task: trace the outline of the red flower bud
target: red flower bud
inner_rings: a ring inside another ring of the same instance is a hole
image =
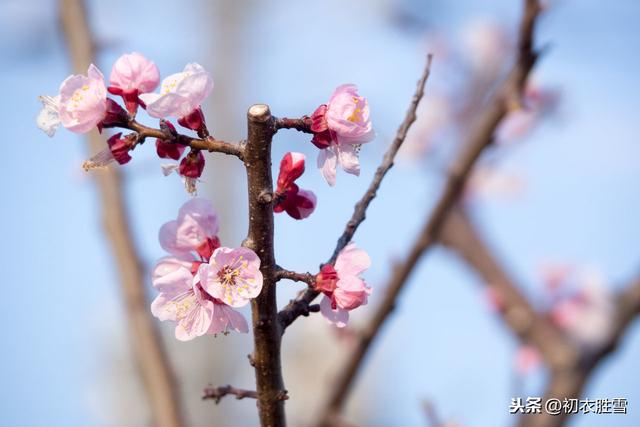
[[[205,159],[203,154],[198,150],[194,150],[192,149],[187,156],[184,157],[180,163],[179,167],[179,171],[180,175],[189,178],[195,179],[200,177],[203,171],[205,163]]]
[[[120,164],[124,164],[128,163],[131,159],[129,152],[134,146],[134,139],[137,136],[134,134],[127,135],[125,138],[121,138],[122,133],[117,133],[110,137],[107,142],[112,155],[115,160]]]
[[[320,149],[328,148],[336,138],[335,132],[331,131],[328,126],[325,115],[327,110],[327,104],[322,104],[314,112],[311,117],[312,121],[311,130],[315,133],[311,141],[314,145]]]
[[[337,286],[338,278],[339,280],[338,274],[334,267],[330,264],[325,264],[327,265],[323,265],[320,271],[316,276],[315,287],[316,290],[325,294],[328,296],[331,296]]]
[[[196,131],[200,137],[205,138],[209,135],[206,126],[205,119],[202,111],[199,106],[190,113],[185,116],[179,118],[178,123],[182,126],[189,129]]]
[[[304,154],[295,152],[288,152],[282,159],[280,165],[280,170],[277,182],[277,187],[276,192],[278,193],[287,191],[292,184],[305,172],[305,158]]]
[[[107,107],[105,115],[101,122],[99,122],[97,126],[101,133],[103,128],[123,127],[127,124],[129,120],[129,116],[126,110],[125,110],[116,102],[109,98],[107,98]]]

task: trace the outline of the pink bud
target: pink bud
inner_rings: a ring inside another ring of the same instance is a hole
[[[110,82],[111,86],[108,89],[110,93],[122,96],[128,111],[133,115],[135,115],[138,105],[145,105],[138,98],[138,94],[151,92],[158,86],[160,78],[158,69],[154,62],[149,60],[139,53],[133,52],[134,53],[122,55],[114,64],[110,77]]]
[[[305,171],[305,158],[304,154],[296,152],[288,152],[282,159],[280,165],[280,170],[277,182],[277,192],[282,192],[287,190]]]
[[[205,163],[205,159],[203,154],[198,150],[194,150],[192,149],[188,155],[184,157],[180,163],[179,170],[180,175],[184,177],[189,178],[195,179],[200,177],[203,171]]]

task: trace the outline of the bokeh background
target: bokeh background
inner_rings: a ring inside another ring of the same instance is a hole
[[[294,117],[310,113],[340,84],[353,81],[368,98],[378,138],[362,150],[362,177],[339,174],[336,188],[329,188],[314,167],[316,151],[305,135],[290,131],[277,134],[274,150],[276,163],[286,151],[299,150],[308,156],[308,170],[300,182],[318,195],[318,208],[308,220],[297,222],[283,215],[276,216],[276,252],[279,264],[295,270],[312,272],[332,252],[336,240],[402,118],[428,51],[436,54],[425,103],[446,111],[441,101],[455,103],[468,94],[463,82],[485,62],[474,57],[497,31],[513,42],[520,9],[518,1],[372,0],[310,2],[290,1],[88,1],[91,23],[100,51],[98,65],[106,74],[119,54],[136,50],[157,62],[163,76],[179,71],[187,62],[198,61],[213,73],[216,87],[204,111],[216,137],[235,141],[245,137],[245,111],[252,103],[267,102],[275,115]],[[0,424],[10,426],[139,426],[148,424],[148,411],[128,345],[128,332],[111,255],[102,230],[94,184],[80,166],[89,155],[83,138],[62,130],[51,140],[35,126],[39,94],[54,93],[71,68],[58,21],[57,2],[46,0],[1,0],[0,5],[0,46],[4,161],[0,219],[3,292],[0,368]],[[611,290],[621,289],[638,272],[640,148],[638,61],[640,4],[636,1],[556,0],[542,19],[536,39],[548,47],[533,76],[537,85],[552,90],[557,99],[552,111],[539,117],[531,132],[507,145],[491,167],[507,176],[508,185],[474,193],[467,203],[488,241],[534,302],[543,304],[546,292],[538,271],[541,263],[558,262],[598,272]],[[544,368],[523,375],[513,366],[518,344],[489,306],[476,276],[447,250],[436,249],[422,261],[363,369],[348,405],[347,419],[369,426],[428,426],[424,402],[436,408],[441,418],[465,426],[506,426],[515,423],[507,408],[512,396],[542,395],[545,376]],[[387,178],[355,240],[370,253],[374,266],[364,275],[375,290],[369,304],[353,313],[353,324],[363,324],[377,302],[393,261],[402,257],[432,205],[441,183],[441,169],[460,134],[446,129],[436,135],[416,134]],[[251,345],[251,336],[232,335],[180,343],[173,338],[170,325],[161,325],[192,426],[257,425],[254,401],[226,399],[219,406],[199,400],[203,387],[210,383],[253,387],[253,371],[245,360]],[[343,352],[348,335],[335,333],[318,315],[298,321],[286,334],[284,342],[285,381],[291,398],[286,404],[291,425],[302,425],[311,420]],[[188,197],[177,177],[163,177],[152,146],[143,146],[123,171],[135,242],[148,269],[162,254],[156,233]],[[575,416],[570,426],[638,426],[640,390],[637,374],[640,352],[640,329],[634,324],[616,353],[602,364],[590,381],[584,395],[593,398],[627,397],[630,414]],[[221,214],[223,243],[238,246],[246,230],[245,180],[240,164],[232,159],[210,160],[199,195],[210,197]],[[301,286],[282,281],[279,296],[283,305]]]

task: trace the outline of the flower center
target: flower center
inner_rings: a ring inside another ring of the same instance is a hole
[[[217,275],[220,282],[226,287],[236,287],[236,279],[240,274],[239,269],[234,269],[229,266],[225,266],[218,271]]]
[[[355,108],[353,112],[347,119],[347,120],[352,122],[355,123],[359,123],[365,121],[363,120],[362,111],[362,98],[357,97],[353,97],[353,101],[355,105]]]

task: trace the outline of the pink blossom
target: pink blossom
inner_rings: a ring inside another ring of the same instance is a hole
[[[360,169],[358,154],[361,145],[372,140],[375,135],[370,121],[368,104],[366,98],[359,96],[355,85],[347,84],[338,87],[326,105],[322,105],[313,113],[311,130],[315,133],[312,142],[321,150],[318,157],[318,165],[324,178],[331,186],[335,185],[336,171],[338,163],[347,173],[359,175]]]
[[[594,271],[584,270],[577,278],[577,282],[581,284],[581,288],[573,294],[555,303],[550,313],[551,319],[576,342],[586,347],[596,347],[605,341],[609,336],[613,327],[615,308],[612,294],[607,289],[603,279]]]
[[[138,94],[151,92],[158,86],[160,78],[159,71],[155,63],[149,60],[140,53],[134,52],[129,54],[125,54],[119,57],[114,64],[111,71],[109,92],[113,94],[122,96],[129,112],[134,116],[140,102]]]
[[[541,358],[540,354],[536,348],[532,346],[528,345],[524,345],[519,348],[516,354],[515,363],[516,371],[522,375],[526,375],[530,373],[536,369],[541,365]]]
[[[356,248],[355,243],[349,243],[339,254],[334,266],[324,265],[316,277],[316,290],[325,294],[320,304],[321,312],[329,322],[339,327],[346,326],[349,316],[349,311],[367,303],[368,297],[371,293],[371,289],[359,275],[372,264],[368,255],[364,250]]]
[[[465,196],[466,200],[480,198],[491,198],[514,199],[522,195],[526,187],[526,182],[523,176],[516,171],[501,170],[493,167],[484,166],[480,166],[473,172],[465,189]]]
[[[258,296],[262,288],[263,278],[260,268],[260,260],[253,250],[242,247],[234,249],[222,247],[215,250],[208,263],[201,264],[198,271],[203,287],[208,294],[232,307],[241,307],[245,305],[252,299]]]
[[[472,67],[483,73],[490,74],[494,74],[505,62],[511,49],[510,37],[498,23],[483,19],[469,23],[463,34],[463,39]]]
[[[160,293],[151,304],[151,310],[153,315],[162,321],[169,320],[176,322],[175,335],[178,340],[185,341],[207,334],[226,333],[231,330],[243,333],[248,332],[248,324],[242,315],[204,291],[198,276],[191,273],[197,267],[198,263],[185,261],[172,257],[167,257],[160,260],[153,272],[153,285]]]
[[[179,210],[177,219],[166,223],[160,229],[159,238],[161,247],[169,253],[182,260],[193,261],[196,254],[207,260],[219,245],[217,235],[219,228],[217,214],[210,201],[202,198],[192,198],[184,204]]]
[[[151,117],[164,118],[170,116],[181,118],[187,116],[192,113],[200,106],[202,102],[211,92],[214,86],[212,77],[203,67],[196,63],[191,63],[186,65],[183,71],[169,76],[163,80],[161,87],[161,94],[153,93],[141,94],[140,97],[147,106],[147,111]]]
[[[60,123],[66,128],[77,133],[85,133],[98,126],[105,117],[107,106],[106,89],[103,76],[98,68],[91,64],[88,69],[87,76],[81,75],[72,75],[63,81],[60,88],[60,95],[53,97],[41,95],[40,99],[43,103],[43,109],[37,119],[38,127],[51,137]]]

